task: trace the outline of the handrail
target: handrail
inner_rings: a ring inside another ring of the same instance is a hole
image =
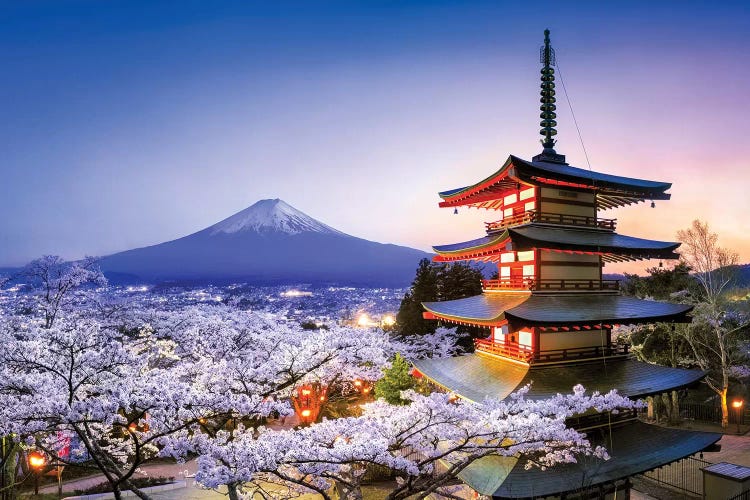
[[[548,362],[578,360],[584,359],[617,356],[629,355],[629,345],[592,346],[575,348],[555,349],[534,352],[531,348],[516,344],[507,344],[497,343],[487,339],[475,339],[475,349],[479,351],[487,352],[527,362]]]
[[[558,213],[539,212],[535,210],[529,210],[524,212],[507,217],[497,221],[485,223],[487,232],[497,231],[513,226],[535,222],[565,225],[601,228],[614,231],[616,229],[617,219],[613,219]]]
[[[530,361],[534,355],[533,351],[529,348],[515,344],[508,345],[496,343],[486,339],[475,339],[475,349],[481,351],[508,357],[526,362]]]
[[[504,278],[489,280],[482,280],[482,286],[483,290],[531,290],[538,291],[555,290],[581,291],[594,290],[599,291],[604,290],[615,291],[619,290],[619,280],[553,279],[536,280],[526,277],[516,278]]]

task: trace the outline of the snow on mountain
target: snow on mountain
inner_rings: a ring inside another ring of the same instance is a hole
[[[231,234],[245,231],[264,232],[280,232],[292,235],[307,232],[312,232],[328,234],[335,234],[344,236],[345,234],[307,215],[291,206],[279,198],[260,200],[251,206],[229,217],[206,229],[212,235],[222,233]]]
[[[278,199],[261,201],[209,227],[178,239],[146,247],[129,250],[104,257],[100,262],[101,268],[111,280],[122,282],[198,281],[216,283],[224,282],[271,283],[333,283],[369,286],[406,286],[411,280],[420,259],[430,257],[426,252],[406,247],[369,241],[346,234],[316,220]]]

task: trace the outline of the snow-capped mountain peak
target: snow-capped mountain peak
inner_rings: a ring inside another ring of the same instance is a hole
[[[230,234],[249,231],[261,233],[266,232],[280,232],[292,235],[307,232],[343,235],[345,234],[315,219],[296,209],[280,199],[264,199],[208,228],[209,233],[213,235],[221,233]]]

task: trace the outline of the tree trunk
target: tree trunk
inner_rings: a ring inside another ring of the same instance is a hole
[[[653,397],[649,396],[646,398],[647,404],[647,416],[648,420],[653,421],[655,418],[655,411]]]
[[[729,424],[729,415],[727,401],[727,396],[728,388],[729,387],[725,386],[719,393],[721,399],[721,403],[722,417],[721,424],[722,428],[727,428]]]
[[[675,390],[673,390],[671,395],[672,403],[672,413],[673,417],[672,424],[679,424],[681,420],[679,405],[679,393]]]
[[[229,500],[240,500],[239,492],[237,483],[231,483],[227,485],[228,489],[228,494]]]

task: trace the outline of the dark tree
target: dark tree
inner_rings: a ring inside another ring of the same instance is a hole
[[[436,322],[424,320],[422,316],[423,309],[421,303],[438,300],[438,268],[427,259],[422,259],[419,263],[414,281],[402,300],[396,319],[398,327],[398,332],[404,335],[421,335],[434,332],[437,326]]]
[[[439,324],[436,320],[424,320],[422,302],[453,300],[481,294],[482,290],[481,282],[483,275],[481,270],[468,264],[462,263],[443,264],[439,263],[430,263],[427,259],[423,259],[420,263],[414,280],[410,289],[403,298],[397,317],[397,331],[403,335],[419,335],[434,332]],[[473,338],[486,336],[488,332],[484,329],[462,325],[457,330],[465,334],[461,343],[464,348],[470,352],[473,348]]]

